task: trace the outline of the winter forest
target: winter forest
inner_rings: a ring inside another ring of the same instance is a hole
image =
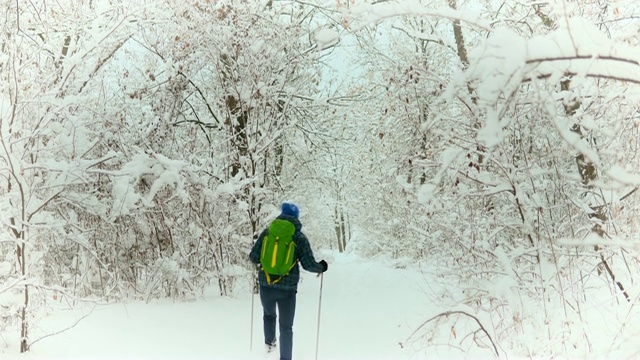
[[[469,348],[492,358],[586,356],[606,345],[597,355],[640,356],[638,315],[640,256],[640,5],[636,0],[268,0],[4,0],[0,5],[0,275],[1,352],[30,352],[39,323],[54,307],[170,299],[178,302],[196,298],[212,287],[221,298],[250,297],[254,269],[246,257],[254,240],[279,210],[282,200],[293,200],[301,207],[301,221],[314,249],[374,259],[401,268],[420,268],[423,275],[424,301],[437,305],[441,312],[424,311],[403,336],[417,348],[428,352],[433,343]]]

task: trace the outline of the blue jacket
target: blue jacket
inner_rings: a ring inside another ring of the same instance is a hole
[[[323,272],[324,268],[322,264],[318,263],[315,259],[307,237],[301,231],[302,226],[297,218],[290,216],[281,214],[277,219],[283,219],[291,222],[294,226],[296,230],[294,237],[294,241],[296,244],[296,257],[298,261],[287,276],[283,277],[280,281],[272,285],[268,285],[264,271],[259,270],[259,283],[261,287],[268,287],[276,289],[297,291],[297,287],[300,276],[299,264],[301,264],[305,270],[312,272],[319,273]],[[264,237],[269,232],[267,227],[258,238],[251,251],[249,257],[252,262],[257,265],[260,263],[260,254]]]

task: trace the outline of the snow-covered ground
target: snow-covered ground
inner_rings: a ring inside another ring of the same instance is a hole
[[[262,359],[264,354],[259,296],[255,297],[253,331],[253,351],[249,351],[251,327],[251,296],[243,291],[233,298],[221,298],[213,292],[196,301],[188,302],[168,300],[109,305],[96,307],[91,315],[66,332],[44,339],[35,344],[28,355],[17,355],[17,340],[5,338],[1,357],[15,359]],[[415,359],[415,351],[409,347],[401,348],[400,344],[430,313],[429,303],[422,289],[424,277],[418,270],[397,269],[372,261],[337,254],[324,276],[321,313],[319,359]],[[294,327],[294,359],[315,359],[320,279],[315,274],[304,273],[298,292],[296,317]],[[65,328],[77,321],[87,310],[75,309],[57,311],[39,322],[31,337]]]
[[[19,355],[17,333],[5,333],[0,340],[0,359],[33,360],[48,359],[209,359],[247,360],[265,359],[262,337],[260,297],[255,297],[253,325],[253,351],[250,347],[252,297],[246,288],[237,290],[234,298],[216,296],[215,288],[196,301],[176,301],[166,300],[97,306],[89,316],[67,331],[35,342],[30,353]],[[492,349],[478,346],[476,335],[468,335],[461,325],[444,325],[437,335],[430,338],[431,346],[426,347],[425,338],[417,337],[408,343],[406,338],[426,320],[444,311],[432,299],[443,289],[428,278],[429,269],[418,266],[401,267],[347,255],[317,254],[318,259],[327,258],[330,264],[329,271],[324,275],[319,348],[319,359],[339,360],[376,359],[468,359],[493,358]],[[586,352],[578,339],[576,348],[564,347],[575,352],[567,358],[605,358],[614,353],[616,358],[632,359],[640,354],[634,335],[640,333],[640,326],[632,324],[637,312],[632,305],[621,312],[614,307],[599,305],[602,309],[588,314],[598,315],[600,320],[588,321],[591,328],[585,334],[601,334],[588,339],[593,352]],[[315,359],[320,278],[305,272],[299,288],[294,333],[294,358],[298,360]],[[71,309],[54,309],[49,316],[41,319],[31,330],[31,340],[67,328],[88,312],[89,308],[84,306]],[[520,337],[530,339],[529,349],[543,349],[554,346],[533,330],[512,334],[513,339]],[[632,326],[619,334],[617,316]],[[609,346],[613,338],[625,348],[612,353]],[[500,348],[501,357],[511,351]],[[562,330],[551,325],[554,334]],[[529,358],[537,358],[534,353]]]

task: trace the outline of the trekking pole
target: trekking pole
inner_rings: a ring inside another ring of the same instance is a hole
[[[252,351],[253,340],[253,336],[254,330],[253,332],[254,324],[254,312],[255,290],[256,286],[255,281],[255,275],[253,278],[251,292],[252,292],[251,309],[251,315],[250,336],[250,351]]]
[[[319,341],[320,327],[321,306],[322,300],[323,276],[323,273],[321,273],[320,276],[321,280],[320,281],[320,292],[319,296],[318,317],[317,328],[316,345],[315,360],[318,360]]]

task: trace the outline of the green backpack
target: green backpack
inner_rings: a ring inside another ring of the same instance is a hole
[[[262,268],[265,273],[268,285],[272,285],[278,282],[289,273],[292,268],[296,265],[297,261],[295,254],[297,245],[293,240],[296,228],[289,220],[277,219],[270,224],[266,235],[263,239],[260,258]],[[273,282],[271,276],[280,276]]]

